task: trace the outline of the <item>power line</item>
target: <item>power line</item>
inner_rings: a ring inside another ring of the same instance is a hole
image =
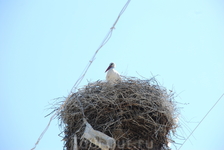
[[[95,59],[95,57],[100,49],[108,42],[112,35],[113,30],[114,30],[117,23],[119,19],[126,9],[131,0],[128,0],[120,12],[112,27],[111,26],[110,30],[104,39],[99,47],[96,51],[91,59],[84,70],[83,71],[79,79],[76,81],[69,94],[65,101],[60,107],[52,116],[50,119],[48,124],[44,130],[39,137],[36,143],[35,142],[35,146],[30,150],[34,150],[39,143],[40,139],[41,140],[45,133],[48,129],[50,125],[50,124],[53,119],[64,107],[67,101],[70,99],[71,95],[76,89],[81,82],[88,70],[92,63]],[[84,111],[82,108],[82,113],[84,117]],[[80,104],[81,106],[81,101]]]
[[[181,148],[186,142],[198,127],[203,121],[211,111],[222,98],[224,96],[224,92],[221,96],[216,102],[205,115],[202,119],[190,134],[179,148],[178,150],[182,149]]]

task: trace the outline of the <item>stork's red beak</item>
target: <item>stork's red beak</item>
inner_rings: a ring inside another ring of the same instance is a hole
[[[106,70],[105,72],[106,72],[111,68],[111,64]]]

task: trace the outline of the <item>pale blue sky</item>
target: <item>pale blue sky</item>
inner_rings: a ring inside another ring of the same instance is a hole
[[[0,83],[0,107],[1,111],[0,140],[0,149],[9,150],[20,150],[31,149],[50,119],[43,117],[51,111],[47,110],[53,99],[67,95],[107,33],[127,0],[111,0],[79,1],[75,0],[57,1],[10,0],[6,1],[0,0]],[[104,72],[110,62],[115,62],[117,66],[116,70],[123,75],[140,77],[136,72],[149,79],[152,75],[158,75],[157,80],[168,89],[173,89],[178,95],[175,99],[180,103],[190,103],[186,105],[177,105],[183,108],[181,112],[180,121],[182,128],[177,131],[178,135],[186,137],[191,133],[187,128],[193,129],[222,94],[224,89],[224,2],[220,0],[190,0],[186,1],[174,0],[159,1],[155,0],[132,0],[127,9],[119,21],[109,42],[100,50],[81,85],[85,85],[88,81],[105,80]],[[224,100],[223,98],[202,123],[190,139],[184,145],[180,150],[209,150],[213,149],[224,150],[224,128],[223,113]],[[54,120],[36,150],[62,150],[63,143],[58,135],[61,131],[58,127],[58,121]],[[183,139],[176,142],[183,143]]]

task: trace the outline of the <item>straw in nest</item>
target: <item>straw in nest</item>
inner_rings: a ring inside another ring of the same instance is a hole
[[[122,149],[126,150],[133,149],[155,149],[153,150],[169,149],[168,143],[171,139],[170,138],[171,132],[175,132],[177,126],[175,121],[176,115],[176,111],[175,104],[173,100],[173,94],[168,93],[166,89],[159,86],[154,78],[147,80],[142,80],[135,78],[123,78],[122,82],[112,85],[108,84],[107,82],[99,81],[92,83],[90,83],[83,88],[78,90],[78,92],[72,94],[65,105],[64,109],[60,111],[59,118],[64,126],[64,134],[65,148],[68,150],[73,150],[74,143],[73,138],[75,133],[77,136],[77,141],[79,150],[89,149],[94,150],[99,148],[85,139],[81,139],[85,128],[83,120],[84,117],[93,128],[115,139],[116,141],[116,149]]]

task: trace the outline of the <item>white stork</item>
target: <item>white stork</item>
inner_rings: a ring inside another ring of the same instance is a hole
[[[109,83],[115,83],[121,81],[121,78],[119,74],[115,69],[114,71],[115,65],[114,63],[110,63],[109,67],[107,68],[105,72],[107,72],[106,79]]]

